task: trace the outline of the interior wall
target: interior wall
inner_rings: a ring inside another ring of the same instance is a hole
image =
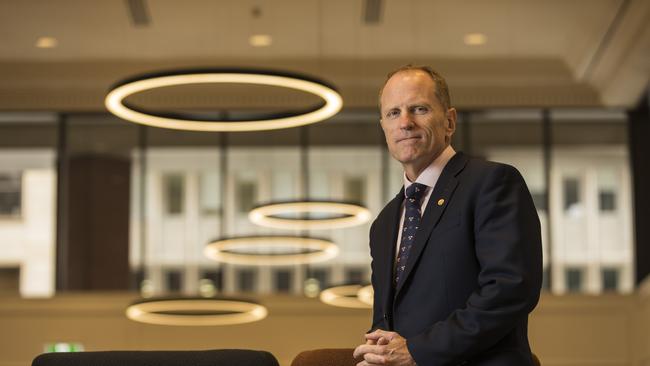
[[[44,344],[60,341],[82,343],[86,351],[109,350],[180,350],[233,348],[260,349],[272,352],[283,366],[288,366],[295,355],[304,349],[356,347],[370,323],[370,310],[335,308],[321,304],[318,300],[288,296],[274,296],[260,299],[269,309],[270,315],[262,321],[248,324],[218,327],[172,327],[141,324],[130,321],[123,314],[125,308],[136,295],[125,293],[105,293],[100,294],[69,294],[50,299],[34,300],[6,297],[0,303],[0,366],[28,365],[37,354],[41,353]],[[650,340],[647,333],[650,328],[650,294],[590,296],[579,295],[561,296],[543,295],[540,304],[531,316],[529,333],[532,347],[545,366],[589,366],[598,365],[625,366],[650,365]]]

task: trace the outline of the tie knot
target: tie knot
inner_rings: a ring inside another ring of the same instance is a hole
[[[406,195],[407,199],[414,199],[419,203],[424,194],[427,187],[426,185],[418,183],[412,183],[406,190]]]

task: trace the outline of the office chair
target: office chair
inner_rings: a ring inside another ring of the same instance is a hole
[[[354,348],[335,348],[333,349],[320,349],[304,351],[298,354],[292,361],[291,366],[354,366],[363,359],[354,359],[353,354]]]
[[[352,356],[354,349],[350,348],[341,348],[339,349],[321,349],[305,351],[298,354],[291,363],[291,366],[354,366],[363,359],[354,359]],[[536,355],[532,354],[534,366],[542,366]]]
[[[32,361],[32,366],[279,366],[277,359],[270,353],[263,351],[228,349],[221,350],[191,351],[113,351],[66,353],[46,353],[38,356]]]

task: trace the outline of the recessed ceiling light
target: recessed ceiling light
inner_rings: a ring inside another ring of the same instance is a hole
[[[481,33],[469,33],[464,36],[464,43],[467,45],[473,46],[484,45],[487,41],[487,37],[485,34]]]
[[[249,44],[254,47],[267,47],[271,45],[272,43],[272,38],[270,35],[264,34],[257,34],[249,37]]]
[[[38,48],[53,48],[57,47],[58,43],[58,39],[51,37],[39,37],[34,45]]]

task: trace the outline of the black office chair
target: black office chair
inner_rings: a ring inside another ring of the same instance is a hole
[[[279,366],[277,359],[270,353],[263,351],[228,349],[221,350],[191,351],[113,351],[66,353],[48,353],[37,356],[32,362],[32,366]]]

